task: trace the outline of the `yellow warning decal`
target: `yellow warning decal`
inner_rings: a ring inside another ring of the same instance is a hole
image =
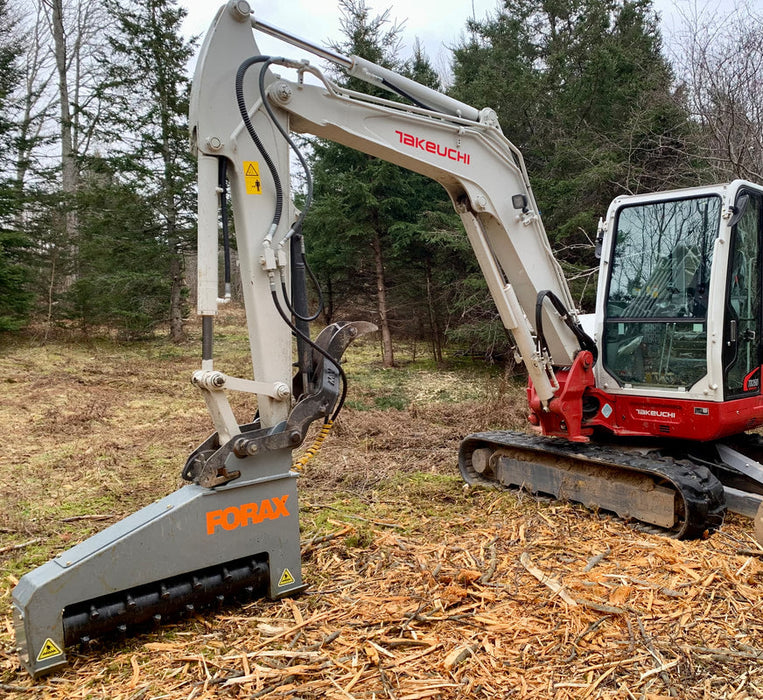
[[[63,652],[55,643],[51,638],[47,638],[44,643],[37,657],[37,661],[43,661],[63,654]]]
[[[246,194],[262,194],[262,185],[259,172],[259,163],[255,161],[243,161],[243,169],[245,181]]]
[[[295,583],[295,580],[288,568],[285,568],[279,581],[278,586],[281,587],[289,585]]]

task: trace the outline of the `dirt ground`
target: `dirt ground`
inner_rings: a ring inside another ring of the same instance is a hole
[[[298,598],[279,601],[256,600],[239,607],[205,612],[134,637],[69,650],[70,666],[35,683],[20,669],[14,649],[9,597],[20,576],[95,532],[178,488],[184,458],[211,430],[204,402],[187,379],[199,363],[197,338],[179,348],[158,340],[129,346],[110,341],[55,341],[42,346],[32,338],[0,346],[3,399],[0,405],[0,491],[0,696],[12,698],[183,698],[355,698],[359,699],[484,698],[740,699],[763,697],[763,623],[759,614],[763,575],[763,549],[754,544],[749,522],[730,517],[721,532],[699,542],[679,542],[641,532],[613,518],[571,505],[546,503],[498,491],[465,488],[457,474],[456,455],[460,438],[475,430],[520,426],[525,407],[522,389],[494,373],[410,365],[386,372],[375,366],[373,344],[350,356],[347,369],[355,380],[345,412],[320,453],[299,480],[303,575],[310,588]],[[248,356],[241,333],[228,328],[221,369],[244,376]],[[251,404],[236,400],[237,411],[252,411]]]

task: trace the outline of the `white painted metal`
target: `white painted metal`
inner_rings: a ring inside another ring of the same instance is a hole
[[[213,162],[219,156],[229,160],[228,170],[251,351],[254,379],[271,385],[276,382],[291,385],[291,333],[278,315],[271,300],[271,279],[262,266],[263,244],[269,231],[274,211],[275,192],[273,180],[261,155],[244,129],[234,93],[234,80],[237,69],[244,60],[259,54],[253,35],[246,3],[231,2],[219,10],[200,52],[192,87],[190,113],[191,141],[199,159],[199,275],[203,286],[200,290],[198,313],[205,315],[215,315],[219,293],[216,273],[218,237],[217,214],[217,171]],[[248,72],[244,84],[254,126],[276,165],[285,190],[283,215],[273,237],[276,246],[285,235],[294,216],[293,206],[288,195],[289,179],[288,146],[257,103],[259,66],[253,66]],[[258,407],[263,428],[273,426],[286,419],[290,404],[258,393]],[[260,178],[261,194],[248,194],[245,168],[255,162]],[[288,129],[288,118],[282,111],[279,118]],[[269,84],[274,78],[269,74],[266,79]]]
[[[534,323],[522,310],[534,309],[539,291],[550,290],[574,313],[574,305],[561,270],[553,254],[539,216],[520,152],[502,135],[492,110],[477,110],[353,56],[350,72],[375,82],[383,80],[405,90],[422,103],[435,106],[435,111],[340,90],[311,65],[288,62],[299,71],[294,82],[267,75],[268,93],[277,117],[285,128],[330,139],[429,176],[444,185],[461,217],[504,324],[513,332],[542,401],[548,402],[556,387],[533,341]],[[275,193],[272,179],[243,127],[233,92],[234,75],[242,61],[259,53],[251,33],[247,4],[238,0],[221,9],[204,43],[198,63],[191,100],[192,139],[200,159],[200,243],[206,252],[218,235],[210,221],[212,175],[205,160],[208,155],[228,158],[233,201],[240,203],[234,213],[244,287],[255,380],[268,383],[287,382],[291,356],[289,331],[275,312],[269,298],[272,280],[267,272],[286,262],[282,244],[290,217],[285,216],[272,238],[268,232]],[[285,188],[285,206],[288,211],[289,155],[263,107],[255,80],[259,68],[254,66],[244,85],[248,110],[256,130],[271,154]],[[578,341],[554,311],[545,315],[544,333],[555,366],[570,366],[579,347]],[[200,294],[199,313],[215,313],[217,301],[216,276],[203,263],[199,273],[205,287]],[[259,161],[263,195],[247,194],[243,169],[246,161]],[[266,426],[284,418],[286,407],[261,394],[257,396]],[[522,213],[512,208],[511,197],[517,193],[526,195],[530,211]],[[307,85],[301,80],[304,70],[316,74],[324,85]]]

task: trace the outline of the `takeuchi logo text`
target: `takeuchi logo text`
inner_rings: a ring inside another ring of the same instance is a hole
[[[455,148],[450,147],[397,130],[395,130],[400,142],[404,145],[425,151],[466,165],[470,165],[470,155]]]
[[[644,409],[636,408],[635,410],[638,415],[642,417],[658,418],[669,419],[675,419],[677,414],[673,411],[666,410],[648,409]]]

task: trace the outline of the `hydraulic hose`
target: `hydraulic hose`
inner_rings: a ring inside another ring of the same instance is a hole
[[[276,201],[275,210],[271,227],[271,232],[275,230],[281,219],[283,207],[283,190],[278,171],[275,164],[255,130],[251,122],[246,105],[243,89],[243,80],[249,68],[254,64],[272,62],[272,57],[258,55],[245,60],[238,68],[235,80],[235,91],[238,108],[247,131],[261,154],[268,168],[273,179],[276,193]],[[261,72],[261,80],[265,70],[264,66]]]

